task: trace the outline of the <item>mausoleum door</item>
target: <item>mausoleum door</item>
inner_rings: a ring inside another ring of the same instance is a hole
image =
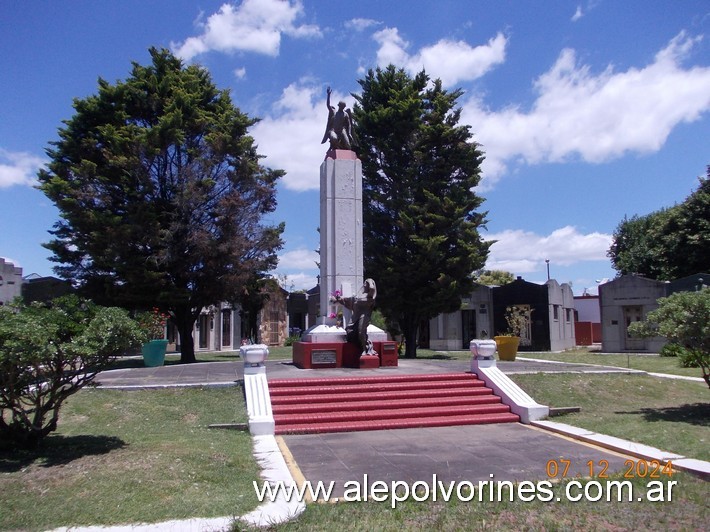
[[[200,314],[199,318],[199,322],[198,349],[204,349],[208,348],[209,342],[210,328],[211,316],[206,314]]]
[[[532,310],[530,305],[516,305],[522,309],[527,317],[525,325],[520,332],[520,346],[530,347],[532,344],[532,319],[531,314]]]
[[[626,350],[643,350],[646,346],[645,340],[642,338],[635,338],[630,335],[628,331],[628,328],[631,323],[643,320],[642,306],[623,306],[624,320],[624,329],[625,341],[624,346]]]
[[[229,309],[223,309],[221,314],[222,322],[222,340],[221,344],[223,348],[230,348],[232,345],[232,321],[231,319],[233,310]]]
[[[475,338],[477,334],[476,321],[476,310],[461,310],[462,318],[462,349],[468,349],[470,345],[470,341]]]

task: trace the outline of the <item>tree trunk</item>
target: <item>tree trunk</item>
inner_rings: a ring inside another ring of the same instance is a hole
[[[258,311],[250,311],[249,313],[248,326],[249,330],[248,331],[248,338],[254,343],[259,343],[258,324]]]
[[[181,356],[180,363],[192,363],[196,362],[194,346],[194,339],[192,335],[193,326],[191,325],[184,329],[181,326],[179,330],[181,341]]]
[[[181,363],[192,363],[196,362],[193,333],[194,324],[196,319],[189,310],[183,310],[182,309],[174,311],[174,319],[179,333],[180,339]]]
[[[417,316],[405,315],[400,324],[405,340],[405,349],[404,358],[416,358],[416,354],[418,335],[418,326],[419,320]]]

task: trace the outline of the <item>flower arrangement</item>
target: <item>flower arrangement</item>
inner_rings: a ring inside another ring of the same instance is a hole
[[[332,304],[333,303],[339,302],[342,296],[342,292],[339,290],[335,290],[330,296],[329,300]]]
[[[165,326],[169,317],[167,314],[163,313],[157,308],[154,307],[151,311],[143,312],[137,316],[137,322],[147,341],[158,339],[163,339],[165,334]]]
[[[329,302],[335,306],[331,308],[336,311],[332,311],[328,314],[328,318],[336,320],[336,324],[338,327],[342,327],[343,321],[343,313],[340,307],[343,301],[342,298],[342,290],[335,290],[331,295],[330,293]]]
[[[515,336],[520,337],[529,324],[532,310],[527,307],[514,305],[506,307],[505,317],[508,327],[508,331],[498,336]]]

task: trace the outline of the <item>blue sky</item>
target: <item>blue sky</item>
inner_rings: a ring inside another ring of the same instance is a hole
[[[449,88],[462,88],[462,121],[468,124],[486,153],[480,192],[489,221],[484,237],[495,240],[487,267],[507,270],[537,283],[547,279],[545,259],[549,259],[551,276],[562,282],[572,282],[575,293],[596,292],[596,281],[615,274],[606,255],[614,228],[626,215],[643,214],[680,202],[695,188],[710,161],[710,5],[705,1],[525,1],[419,0],[397,1],[246,0],[232,3],[206,0],[23,1],[0,0],[0,256],[22,267],[25,274],[51,275],[53,266],[42,246],[59,212],[34,186],[37,169],[46,162],[45,150],[63,121],[73,115],[72,100],[95,94],[99,76],[111,82],[128,77],[132,62],[149,63],[148,47],[168,47],[185,60],[206,66],[218,87],[230,89],[236,106],[261,120],[251,131],[268,166],[287,171],[278,191],[279,206],[271,219],[286,222],[285,242],[277,273],[286,276],[287,287],[309,288],[315,284],[318,237],[318,174],[327,147],[320,144],[326,120],[325,87],[331,85],[336,98],[351,103],[366,69],[393,63],[414,73],[423,68]]]

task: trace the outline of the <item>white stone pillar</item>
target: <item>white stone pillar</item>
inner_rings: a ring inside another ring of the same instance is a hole
[[[320,168],[320,307],[324,325],[335,325],[335,319],[328,318],[330,314],[337,312],[337,306],[330,303],[330,297],[338,289],[344,298],[357,294],[363,283],[362,189],[362,171],[361,162],[353,151],[347,150],[330,150]],[[349,319],[349,315],[344,315],[345,323]]]

